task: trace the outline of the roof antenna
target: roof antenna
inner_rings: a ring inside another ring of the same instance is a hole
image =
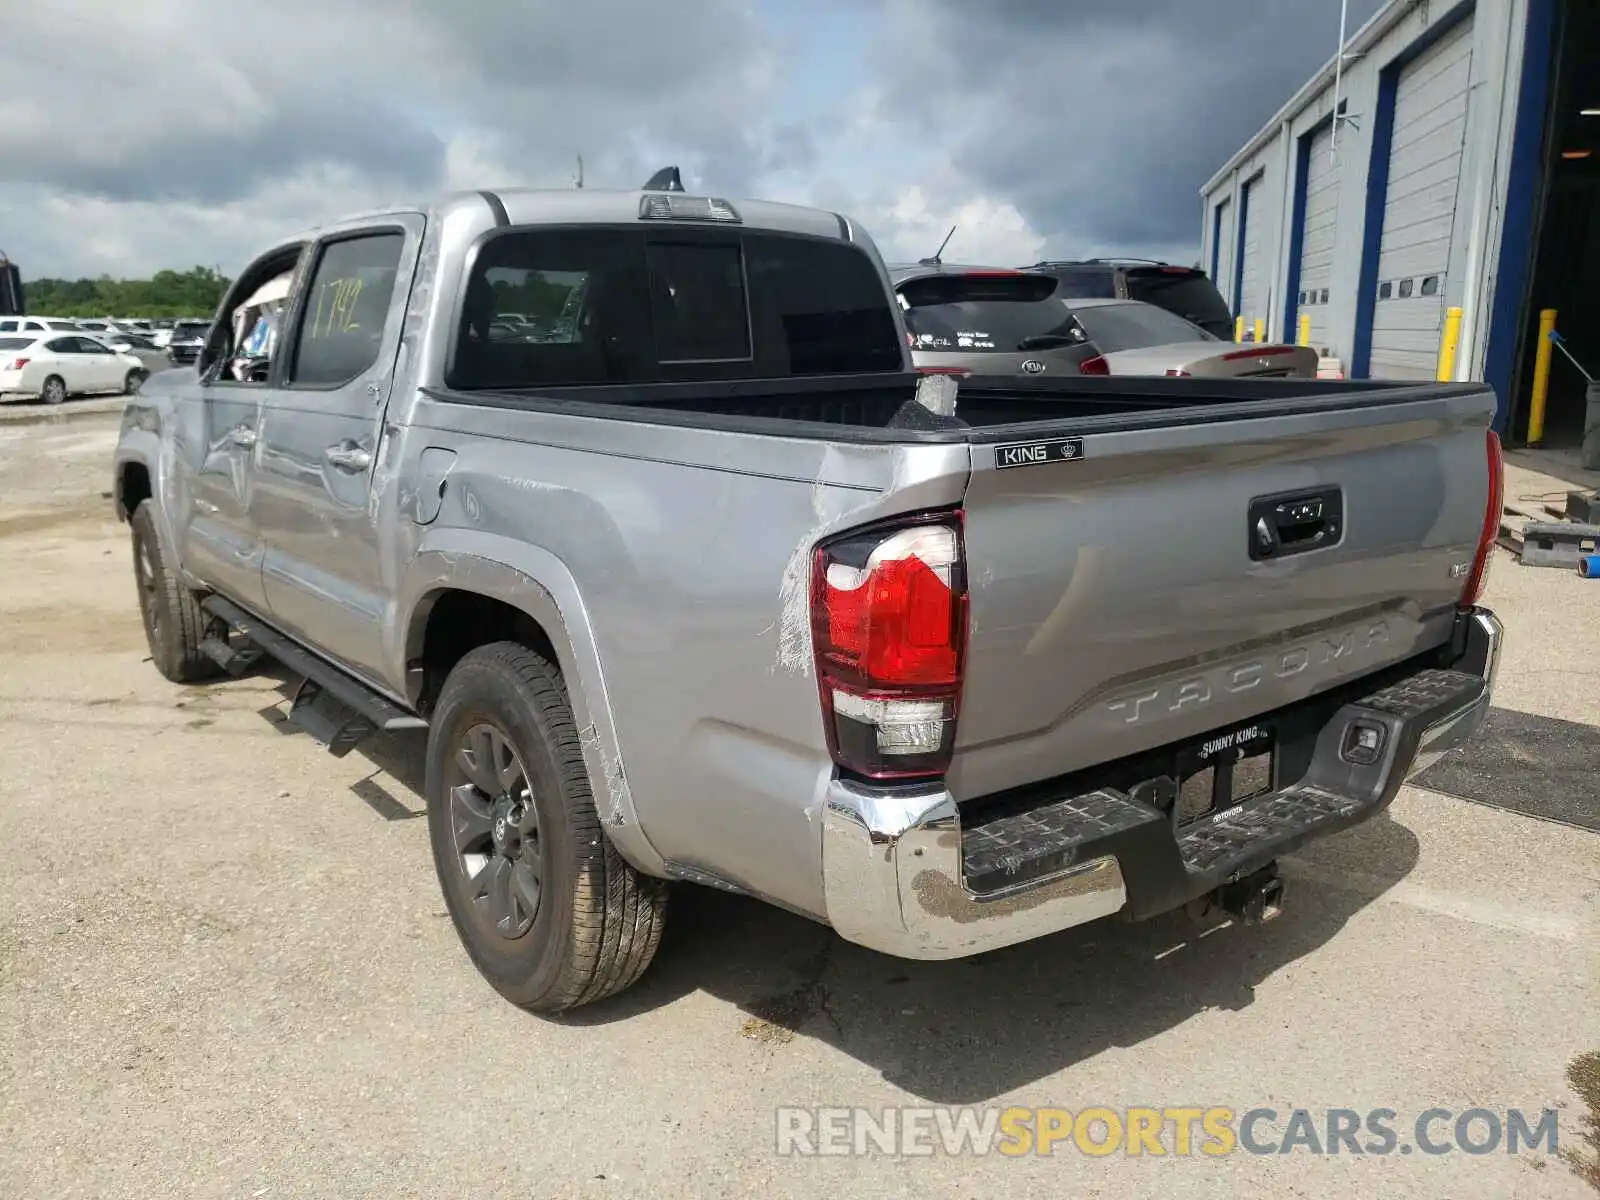
[[[685,192],[678,166],[668,166],[659,170],[644,184],[643,191]]]
[[[574,180],[574,188],[579,189],[584,188],[584,167],[583,158],[580,153],[577,157],[577,171]]]
[[[933,266],[942,265],[942,254],[958,228],[954,224],[932,257],[920,260],[922,265]]]

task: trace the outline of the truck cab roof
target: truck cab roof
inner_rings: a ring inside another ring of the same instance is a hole
[[[827,210],[770,201],[734,199],[679,192],[635,190],[511,188],[450,193],[428,201],[354,213],[304,231],[285,241],[312,240],[344,227],[370,224],[401,214],[425,214],[448,225],[487,221],[494,226],[621,224],[648,220],[722,226],[871,243],[865,231],[841,214]],[[656,210],[655,216],[646,215],[647,200]]]

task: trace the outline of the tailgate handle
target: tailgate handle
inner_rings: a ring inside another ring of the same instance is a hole
[[[1341,488],[1328,488],[1315,491],[1260,497],[1252,501],[1248,513],[1250,558],[1256,561],[1282,557],[1328,547],[1339,543],[1342,533],[1343,500]]]

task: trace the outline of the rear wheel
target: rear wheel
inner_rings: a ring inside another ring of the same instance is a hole
[[[151,499],[140,502],[130,518],[132,548],[139,603],[152,661],[164,677],[178,683],[198,682],[216,674],[219,668],[199,650],[207,622],[196,597],[164,562]]]
[[[616,994],[637,981],[660,944],[668,884],[632,870],[602,831],[572,712],[560,675],[552,663],[518,643],[502,642],[478,648],[464,657],[446,679],[430,722],[426,791],[431,844],[446,904],[461,940],[479,971],[506,999],[535,1012],[558,1012]]]
[[[64,381],[61,377],[53,375],[45,379],[39,396],[45,405],[59,405],[67,399],[67,389]]]

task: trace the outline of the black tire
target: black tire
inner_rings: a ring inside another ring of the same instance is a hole
[[[144,370],[137,368],[130,370],[125,377],[123,391],[126,396],[136,394],[149,374]]]
[[[140,608],[152,660],[162,675],[176,683],[198,682],[217,675],[219,668],[198,649],[208,622],[195,596],[165,562],[155,523],[153,501],[146,499],[136,507],[130,519],[134,569]]]
[[[53,375],[46,378],[41,388],[40,399],[46,405],[58,405],[64,402],[68,395],[65,381],[59,376]]]
[[[430,723],[426,770],[426,793],[431,844],[440,884],[455,928],[476,967],[504,998],[532,1012],[555,1013],[617,994],[633,984],[646,970],[661,940],[668,889],[667,882],[638,873],[623,860],[601,828],[567,692],[556,666],[519,643],[501,642],[480,647],[464,657],[446,679]],[[498,734],[491,790],[473,784],[473,775],[483,778],[485,755],[461,754],[472,735],[481,748],[495,744],[487,729]],[[500,838],[507,827],[518,846],[507,848]],[[465,847],[484,862],[474,870]],[[530,905],[528,877],[538,881]],[[497,906],[495,892],[512,899]]]

